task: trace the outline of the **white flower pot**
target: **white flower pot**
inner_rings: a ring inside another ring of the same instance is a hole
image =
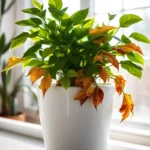
[[[50,87],[45,96],[44,99],[41,96],[40,107],[40,115],[43,132],[44,141],[46,150],[106,150],[107,141],[109,136],[111,120],[113,104],[114,94],[114,87],[111,85],[102,85],[101,88],[104,92],[105,95],[102,104],[98,108],[98,112],[94,107],[91,99],[85,102],[81,108],[80,102],[73,99],[74,95],[81,89],[76,87],[70,87],[67,91],[62,87]]]

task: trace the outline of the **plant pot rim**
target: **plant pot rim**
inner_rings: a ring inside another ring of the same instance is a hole
[[[115,87],[114,84],[107,83],[103,84],[105,83],[98,83],[96,84],[100,87]],[[55,86],[57,85],[53,83],[53,85],[52,83],[50,88],[63,88],[65,87],[59,86]],[[67,89],[76,88],[80,88],[82,87],[75,86],[71,86]]]

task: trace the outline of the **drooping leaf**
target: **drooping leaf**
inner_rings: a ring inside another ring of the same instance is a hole
[[[61,79],[60,78],[60,83],[66,90],[70,87],[71,83],[71,82],[70,78],[66,76],[67,77],[65,77]]]
[[[39,87],[41,90],[42,88],[43,96],[44,96],[46,92],[49,88],[51,85],[52,79],[50,75],[51,74],[48,74],[42,78],[41,83]]]
[[[37,80],[43,76],[44,76],[47,71],[48,70],[38,67],[34,67],[32,68],[31,68],[28,74],[28,77],[29,75],[32,83],[32,84]]]
[[[98,74],[99,76],[104,82],[105,84],[108,80],[109,82],[110,77],[108,73],[105,68],[104,68],[101,66],[99,67],[100,71]]]
[[[124,94],[123,101],[122,105],[119,111],[120,111],[121,114],[122,112],[122,118],[121,122],[125,120],[125,119],[129,117],[130,113],[134,114],[133,113],[134,104],[132,98],[130,94]]]
[[[130,39],[124,35],[122,35],[121,40],[123,43],[127,44],[132,43]]]
[[[44,6],[37,1],[39,0],[32,0],[33,5],[41,11],[42,11],[43,7]]]
[[[136,40],[141,42],[148,43],[150,44],[150,40],[144,35],[140,33],[136,32],[135,32],[131,34],[130,37]]]
[[[59,10],[62,8],[63,4],[62,0],[49,0],[48,3],[50,7],[52,5]]]
[[[144,65],[144,60],[142,56],[140,54],[131,52],[132,53],[127,53],[126,55],[130,61]]]
[[[86,9],[80,10],[73,14],[70,18],[74,23],[74,25],[81,23],[84,21],[88,14],[89,9],[88,8]]]
[[[97,110],[97,106],[98,107],[101,102],[102,104],[102,101],[104,97],[104,93],[102,89],[101,90],[98,86],[94,89],[93,98],[93,103],[95,107],[96,111]]]
[[[23,63],[23,62],[25,59],[13,56],[14,57],[10,57],[8,61],[8,65],[3,69],[3,71],[7,71],[7,72],[14,67],[22,63]]]
[[[117,75],[114,81],[115,82],[115,86],[116,90],[117,91],[119,95],[121,95],[124,89],[126,81],[123,77],[122,75]]]
[[[119,63],[115,56],[108,52],[103,50],[100,51],[100,52],[112,65],[119,70]]]
[[[88,85],[81,89],[81,91],[75,95],[74,100],[79,100],[81,105],[82,106],[85,101],[90,97],[91,97],[94,91],[94,84],[90,83],[92,84]]]
[[[127,61],[122,61],[120,62],[122,67],[123,68],[129,72],[131,74],[139,78],[143,77],[142,76],[142,68],[139,66],[135,64],[130,61],[126,60]]]
[[[27,32],[24,32],[22,33],[13,39],[11,45],[10,44],[10,49],[18,48],[19,47],[24,44],[27,39],[29,35]]]
[[[123,15],[120,19],[120,27],[124,28],[129,27],[129,26],[138,22],[142,21],[142,17],[141,19],[139,16],[132,14],[127,14]]]
[[[116,16],[116,14],[109,14],[108,12],[109,21],[113,20]]]
[[[67,77],[71,78],[72,77],[76,77],[77,75],[76,71],[72,69],[70,69],[69,71],[68,69],[67,75],[66,73]]]
[[[103,60],[103,59],[102,55],[98,55],[98,54],[94,57],[94,61],[97,61],[102,62]]]
[[[113,29],[116,29],[116,27],[112,26],[105,26],[103,27],[98,27],[95,29],[91,29],[90,32],[91,35],[96,36],[105,32],[107,32]]]
[[[117,46],[117,47],[114,49],[119,50],[125,53],[125,54],[128,53],[133,52],[134,51],[139,53],[143,55],[141,48],[133,43],[129,43],[129,44]]]

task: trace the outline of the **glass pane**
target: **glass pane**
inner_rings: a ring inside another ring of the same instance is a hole
[[[139,15],[142,19],[143,18],[144,21],[142,21],[136,24],[124,29],[124,34],[128,36],[130,36],[131,33],[136,31],[137,32],[144,34],[150,39],[150,30],[149,26],[150,22],[150,8],[146,8],[148,9],[141,9],[129,11],[124,12],[127,13],[125,14],[131,13]],[[143,51],[145,57],[146,56],[150,56],[150,45],[142,43],[135,41],[135,43],[141,47]]]
[[[134,116],[135,117],[140,117],[144,119],[149,119],[150,109],[150,84],[149,80],[150,74],[150,61],[146,61],[146,62],[142,78],[141,80],[137,79],[136,78],[131,76],[132,75],[129,75],[125,78],[127,79],[127,83],[126,92],[127,90],[130,94],[131,93],[133,99],[135,103]]]
[[[124,5],[124,9],[130,9],[140,7],[150,6],[150,0],[123,0]]]
[[[112,0],[114,1],[110,0],[95,0],[95,13],[102,13],[107,12],[118,11],[122,9],[122,0]]]
[[[119,19],[122,14],[123,13],[114,13],[112,14],[117,14],[117,15],[109,24],[108,14],[100,14],[95,16],[95,19],[100,26],[102,26],[103,22],[105,25],[109,25],[108,24],[112,26],[118,27],[119,25]],[[121,37],[122,31],[122,29],[120,29],[115,36],[120,37]],[[111,41],[111,44],[115,44],[119,41],[116,41],[115,39]]]

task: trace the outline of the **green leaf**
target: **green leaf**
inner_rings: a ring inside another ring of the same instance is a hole
[[[109,21],[113,20],[116,16],[116,14],[111,15],[111,14],[108,13]]]
[[[49,0],[48,3],[50,7],[52,5],[59,10],[61,9],[63,4],[62,1],[63,0]]]
[[[136,53],[130,52],[132,53],[127,53],[126,55],[130,61],[144,65],[144,60],[142,56],[138,53]]]
[[[36,18],[29,18],[31,19],[21,20],[16,22],[17,25],[24,26],[33,26],[38,27],[41,23],[42,25],[42,21],[40,19]]]
[[[135,32],[131,34],[130,37],[136,40],[141,42],[148,43],[150,44],[150,40],[144,35],[140,33],[136,32]]]
[[[94,18],[86,20],[83,22],[83,28],[91,28],[94,22]]]
[[[42,59],[44,59],[49,56],[53,53],[53,49],[51,47],[49,48],[45,48],[42,54]]]
[[[75,37],[76,35],[77,39],[80,39],[86,36],[87,36],[88,32],[89,34],[89,29],[87,28],[77,28],[73,30],[73,36]]]
[[[88,14],[89,9],[87,9],[89,8],[78,11],[75,13],[70,17],[71,19],[74,23],[74,25],[76,25],[82,23],[86,18]]]
[[[34,53],[38,51],[41,47],[41,45],[39,44],[35,44],[37,45],[34,45],[27,50],[24,54],[23,57],[28,57],[28,56],[32,57],[33,54],[34,56]]]
[[[66,75],[66,76],[71,78],[72,77],[76,77],[77,75],[76,71],[72,69],[70,71],[69,69]]]
[[[19,47],[23,44],[24,44],[27,39],[29,35],[27,32],[24,32],[22,33],[13,39],[11,45],[10,44],[10,49],[18,48]]]
[[[127,37],[124,35],[122,35],[121,40],[123,43],[127,44],[131,43],[131,40]]]
[[[120,19],[120,27],[121,27],[125,28],[130,26],[131,25],[136,23],[142,21],[142,17],[141,19],[139,16],[132,14],[127,14],[123,15]]]
[[[121,61],[120,64],[121,62],[121,67],[128,71],[129,73],[139,78],[143,77],[142,76],[142,68],[139,66],[135,64],[130,61],[126,60],[127,61]]]
[[[32,60],[26,65],[29,66],[40,66],[44,64],[41,60],[35,59],[33,60]]]
[[[99,72],[100,71],[98,67],[99,66],[90,66],[86,69],[85,70],[85,74],[88,76],[92,76],[94,74]]]
[[[65,78],[60,79],[60,83],[66,90],[70,87],[71,83],[71,79],[67,77],[63,77]]]
[[[22,12],[35,15],[40,12],[41,12],[39,9],[35,8],[26,8],[28,9],[23,9]]]
[[[37,0],[32,0],[33,5],[37,8],[42,11],[43,7],[42,3],[41,5]]]
[[[3,51],[5,44],[5,34],[3,33],[0,38],[0,53],[3,53]]]

